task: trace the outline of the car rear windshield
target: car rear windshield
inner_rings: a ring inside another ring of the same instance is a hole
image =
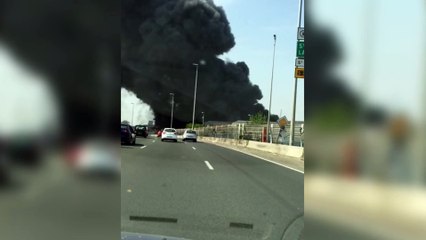
[[[176,130],[174,129],[166,129],[163,131],[168,132],[176,132]]]
[[[188,130],[187,133],[192,134],[196,134],[196,131],[190,130]]]

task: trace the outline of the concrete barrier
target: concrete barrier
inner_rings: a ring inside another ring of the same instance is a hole
[[[272,153],[285,156],[300,158],[304,158],[304,147],[291,146],[279,144],[273,144],[261,142],[252,141],[244,140],[240,140],[223,138],[203,137],[199,137],[200,140],[207,142],[224,144],[229,145],[249,148]]]

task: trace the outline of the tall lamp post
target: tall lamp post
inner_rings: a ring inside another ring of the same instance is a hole
[[[196,68],[195,75],[194,98],[193,107],[192,124],[192,130],[194,129],[195,117],[196,99],[197,95],[198,75],[198,71],[199,65],[198,63],[193,63],[193,67],[194,65]],[[200,62],[198,62],[202,65],[204,65],[206,64],[204,60],[200,60]]]
[[[132,112],[131,123],[132,127],[134,124],[133,120],[134,116],[134,104],[136,103],[131,103],[132,105]]]
[[[276,36],[275,34],[273,35],[274,39],[273,57],[272,66],[272,72],[271,79],[270,92],[269,107],[267,119],[267,133],[269,138],[269,142],[272,143],[272,136],[270,127],[270,123],[271,107],[272,98],[273,80],[274,70],[275,52],[276,40]]]
[[[198,63],[193,63],[192,65],[196,66],[195,67],[195,78],[194,95],[194,106],[192,108],[192,128],[190,129],[194,130],[195,113],[195,104],[197,101],[197,93],[198,77]]]
[[[202,113],[202,124],[204,127],[204,112],[200,112]]]
[[[173,122],[174,106],[174,93],[170,93],[171,99],[172,97],[171,106],[171,113],[170,128],[174,127],[173,126]]]
[[[198,74],[198,69],[199,65],[198,63],[194,63],[192,64],[196,67],[195,78],[194,95],[193,107],[192,124],[192,131],[194,128],[195,114],[196,100],[197,90]]]

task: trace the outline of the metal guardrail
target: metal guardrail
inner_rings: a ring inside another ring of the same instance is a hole
[[[237,125],[227,125],[211,126],[199,128],[195,129],[199,136],[206,137],[211,137],[233,139],[241,139],[261,142],[264,130],[266,128],[266,124],[262,125],[239,124]],[[287,125],[284,130],[280,129],[278,126],[274,126],[271,128],[272,136],[272,143],[288,145],[289,144],[290,130],[290,125]],[[303,146],[304,133],[301,133],[301,124],[295,124],[295,133],[294,137],[293,146]],[[176,131],[183,133],[184,129],[179,129]]]

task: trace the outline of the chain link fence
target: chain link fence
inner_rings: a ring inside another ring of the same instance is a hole
[[[237,124],[233,125],[227,125],[211,126],[199,128],[195,129],[200,137],[212,137],[219,138],[236,139],[256,141],[262,142],[263,140],[267,139],[265,135],[267,126],[266,124],[261,125],[243,124]],[[272,125],[271,131],[272,135],[272,143],[279,144],[289,145],[290,133],[290,123],[284,129],[280,129],[278,125]],[[301,127],[302,123],[295,123],[295,131],[294,135],[293,146],[304,146],[304,135],[303,130]]]

